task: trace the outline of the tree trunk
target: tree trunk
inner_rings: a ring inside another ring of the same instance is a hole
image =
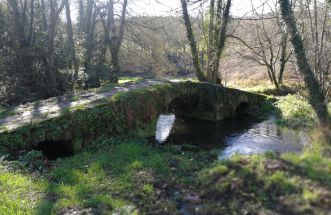
[[[88,1],[86,9],[85,14],[87,14],[84,18],[83,31],[86,36],[85,43],[85,59],[84,63],[85,71],[89,78],[88,82],[90,83],[94,82],[93,77],[92,71],[91,62],[93,56],[94,40],[94,34],[95,28],[94,30],[94,25],[96,18],[96,14],[95,10],[93,13],[93,8],[94,0],[90,0],[92,1]],[[91,84],[94,85],[96,84]]]
[[[83,0],[79,0],[78,2],[79,4],[78,14],[79,12],[79,18],[78,23],[79,21],[78,27],[78,31],[79,33],[83,32],[83,27],[85,22],[84,19],[84,7]]]
[[[221,84],[222,80],[220,75],[219,72],[219,64],[220,58],[225,46],[226,35],[228,23],[229,23],[230,17],[231,0],[228,0],[225,7],[222,20],[223,20],[220,30],[220,34],[218,39],[216,55],[214,61],[214,66],[212,78],[212,82],[216,84]]]
[[[274,85],[276,89],[279,89],[279,85],[278,81],[276,77],[275,70],[275,68],[271,66],[270,68],[270,72],[272,80],[271,80]]]
[[[197,77],[199,81],[206,81],[206,79],[204,75],[201,70],[199,60],[198,53],[191,24],[187,8],[187,4],[186,0],[181,0],[181,4],[182,6],[184,23],[186,28],[187,36],[191,50],[193,64],[196,74]]]
[[[48,50],[47,55],[48,53],[47,68],[46,72],[47,78],[47,87],[50,94],[53,95],[56,90],[56,75],[54,67],[55,49],[54,50],[55,38],[55,27],[56,27],[55,23],[51,23],[50,27],[49,25],[48,38]]]
[[[24,32],[21,30],[22,28],[21,20],[20,19],[21,15],[19,11],[18,5],[16,0],[7,0],[7,3],[10,10],[11,15],[12,14],[11,18],[12,16],[14,27],[14,33],[13,35],[15,39],[16,43],[16,49],[18,50],[22,48],[23,46],[24,36]]]
[[[283,76],[285,69],[285,68],[287,61],[286,50],[287,52],[287,44],[288,34],[287,32],[283,32],[282,38],[281,41],[281,52],[280,63],[280,67],[278,77],[278,84],[281,85],[283,84]]]
[[[212,80],[213,68],[214,67],[213,62],[214,64],[213,58],[215,51],[214,46],[215,48],[214,36],[215,28],[214,24],[215,8],[215,0],[211,0],[210,3],[210,14],[209,25],[208,36],[207,55],[207,62],[206,71],[208,80]]]
[[[58,5],[53,1],[55,0],[51,0],[50,3],[50,17],[48,29],[48,57],[47,78],[47,87],[50,95],[56,94],[57,92],[57,87],[56,72],[57,72],[54,66],[55,58],[55,45],[56,27],[59,17],[60,14],[65,5],[65,3],[69,0],[62,0],[61,4],[57,9],[56,5]]]
[[[310,95],[309,98],[310,103],[314,109],[317,114],[320,124],[328,128],[331,128],[331,122],[330,117],[328,113],[327,106],[325,103],[325,99],[321,90],[321,88],[308,61],[305,51],[302,38],[298,31],[297,26],[291,6],[289,0],[279,0],[281,11],[282,16],[286,24],[288,31],[291,36],[291,41],[293,46],[298,68],[304,77],[304,80],[307,86]]]
[[[29,32],[28,41],[28,45],[31,45],[31,41],[33,36],[33,31],[34,31],[33,27],[34,23],[34,2],[36,1],[32,0],[31,0],[30,11],[30,17]]]
[[[47,24],[46,9],[45,3],[44,0],[42,0],[40,1],[41,5],[41,10],[43,25],[44,29],[42,30],[46,31],[47,29],[48,24]]]
[[[92,25],[89,27],[88,26],[89,32],[87,33],[86,44],[85,61],[84,65],[87,73],[89,77],[88,83],[89,87],[98,87],[100,83],[99,84],[99,79],[97,79],[96,74],[92,73],[94,72],[92,69],[92,62],[91,62],[93,58],[93,50],[95,46],[94,40],[95,34],[95,27],[97,15],[98,14],[94,11],[91,18],[88,19],[90,19],[89,23]]]
[[[94,0],[88,0],[87,3],[85,15],[84,20],[85,21],[84,24],[84,32],[89,34],[90,30],[92,23],[92,19],[91,19],[93,14],[93,10]]]
[[[112,59],[111,65],[111,69],[109,77],[109,81],[112,83],[116,83],[118,82],[119,70],[120,69],[119,64],[119,51],[114,49],[111,49],[111,58],[112,56],[111,61]]]
[[[76,53],[73,36],[72,19],[71,21],[70,6],[69,1],[66,1],[65,6],[66,12],[67,26],[68,44],[70,52],[71,58],[74,68],[74,74],[72,79],[72,83],[75,83],[77,79],[78,75],[79,67],[78,61],[76,57]]]
[[[125,23],[126,21],[126,12],[128,1],[129,0],[124,0],[123,5],[120,21],[119,31],[117,36],[113,37],[115,44],[111,52],[112,52],[112,69],[110,77],[110,81],[118,83],[118,77],[120,72],[119,59],[119,53],[121,45],[123,40]],[[110,27],[114,28],[114,25]]]

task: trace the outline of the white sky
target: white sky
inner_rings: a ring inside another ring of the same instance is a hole
[[[180,15],[180,0],[132,0],[130,8],[135,14],[140,15],[162,16],[173,15]],[[231,14],[234,16],[241,16],[252,10],[251,4],[251,0],[236,0],[232,0]],[[260,6],[267,1],[272,5],[273,0],[252,0],[255,7],[259,7]],[[268,7],[266,4],[265,10],[266,12]]]
[[[182,16],[180,0],[129,0],[129,6],[128,4],[130,16]],[[274,3],[277,0],[232,0],[231,13],[232,16],[239,17],[252,15],[251,11],[252,11],[251,1],[252,1],[254,6],[260,13],[264,5],[264,13],[271,10],[267,8],[273,7]],[[77,9],[77,5],[72,6],[72,15],[74,23],[77,19],[78,12]],[[194,16],[194,11],[197,12],[199,8],[197,3],[193,7],[189,7],[189,13]],[[206,2],[205,6],[208,6],[210,0],[201,0]],[[116,8],[117,12],[121,11],[121,6]],[[65,19],[64,11],[62,13],[62,18]],[[197,1],[195,0],[189,0],[192,1]],[[119,4],[116,5],[119,6]]]

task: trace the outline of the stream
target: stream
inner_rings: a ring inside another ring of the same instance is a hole
[[[310,138],[306,133],[284,127],[280,127],[276,125],[276,117],[272,116],[264,120],[260,120],[247,116],[239,116],[236,118],[224,120],[219,122],[215,122],[193,119],[187,119],[175,116],[173,113],[166,115],[160,115],[157,125],[156,135],[156,139],[160,144],[165,143],[169,143],[179,145],[188,144],[197,146],[203,149],[215,149],[219,150],[218,159],[225,159],[230,157],[235,154],[254,154],[267,152],[269,151],[277,153],[291,152],[300,153],[305,145],[310,142]]]

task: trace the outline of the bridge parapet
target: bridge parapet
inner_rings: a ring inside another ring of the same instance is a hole
[[[176,83],[153,81],[145,81],[120,87],[114,87],[107,91],[94,93],[88,92],[82,95],[77,99],[66,99],[62,97],[37,102],[31,105],[21,106],[15,109],[16,113],[0,119],[0,151],[12,151],[32,148],[41,143],[46,142],[53,144],[66,144],[70,143],[73,151],[78,151],[98,137],[105,136],[109,137],[117,135],[124,135],[132,129],[141,128],[155,122],[161,113],[174,112],[178,115],[216,121],[235,116],[239,113],[250,112],[260,108],[265,100],[263,96],[234,89],[224,88],[214,84],[185,82]]]

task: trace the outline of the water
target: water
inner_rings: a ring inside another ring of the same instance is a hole
[[[230,119],[219,122],[214,122],[192,119],[187,119],[176,117],[173,115],[162,115],[158,123],[158,128],[156,136],[162,136],[162,139],[157,140],[161,143],[165,141],[178,145],[186,144],[190,144],[198,146],[204,149],[220,149],[219,159],[225,159],[237,153],[242,154],[255,154],[270,151],[279,153],[290,152],[300,153],[302,150],[304,145],[309,143],[309,138],[305,133],[291,129],[280,127],[275,124],[275,117],[271,117],[268,119],[263,121],[245,116],[241,116],[234,119]],[[161,122],[165,122],[164,130]]]

